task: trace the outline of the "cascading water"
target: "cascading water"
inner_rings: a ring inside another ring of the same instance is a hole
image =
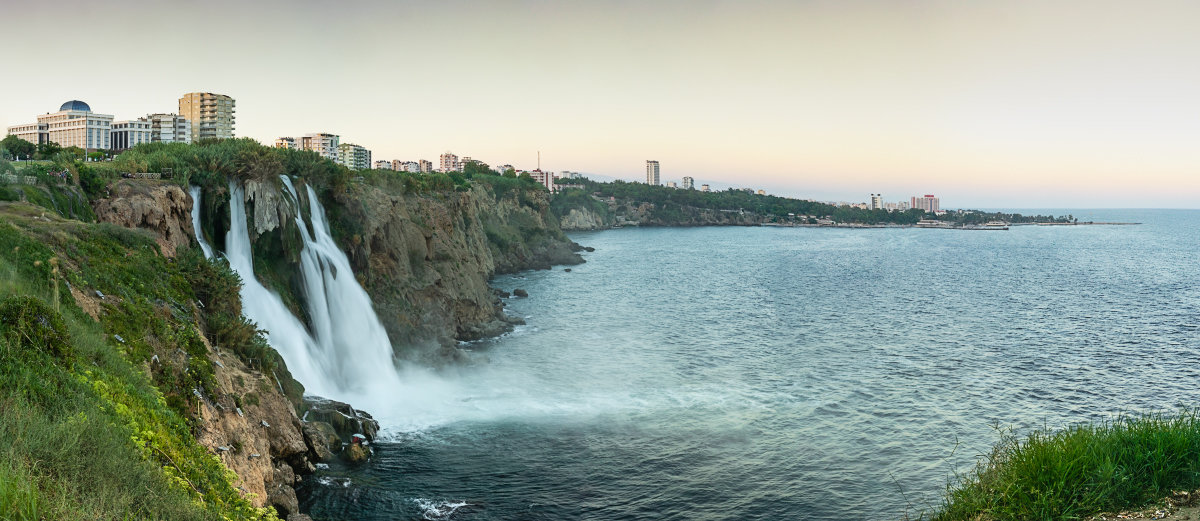
[[[214,253],[212,247],[204,238],[201,229],[200,215],[202,191],[200,186],[192,185],[190,188],[190,194],[193,200],[193,204],[191,210],[191,220],[196,240],[200,246],[205,257],[209,259],[213,258]]]
[[[304,385],[309,393],[363,405],[378,404],[381,399],[392,398],[399,385],[399,378],[392,360],[390,342],[365,293],[355,279],[347,259],[330,237],[323,211],[310,189],[310,215],[315,238],[297,210],[296,223],[303,235],[304,245],[301,254],[301,267],[309,318],[313,326],[312,334],[284,304],[279,295],[262,285],[254,274],[243,187],[235,182],[230,182],[231,227],[226,238],[226,256],[231,267],[243,280],[241,291],[244,315],[268,331],[268,342],[280,353],[294,377]],[[295,205],[299,207],[295,189],[285,176],[284,181]]]

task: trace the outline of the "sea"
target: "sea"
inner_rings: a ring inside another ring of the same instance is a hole
[[[322,469],[306,479],[304,507],[316,520],[898,520],[937,508],[948,486],[970,471],[1002,436],[1150,412],[1172,413],[1200,404],[1200,210],[1035,210],[1097,221],[1137,222],[1122,226],[1014,226],[1007,231],[753,227],[631,228],[570,234],[573,240],[595,248],[580,265],[499,277],[492,283],[503,290],[525,289],[529,297],[505,299],[508,311],[527,322],[508,335],[463,346],[472,362],[437,370],[409,370],[416,388],[376,415],[384,419],[384,435],[365,467]]]

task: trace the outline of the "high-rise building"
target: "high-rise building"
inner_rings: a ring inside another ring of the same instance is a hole
[[[127,150],[139,144],[151,142],[152,136],[151,123],[144,118],[135,120],[117,121],[112,123],[110,138],[110,149],[114,151],[122,151]]]
[[[554,172],[544,172],[539,169],[529,172],[528,172],[532,178],[552,192],[555,191],[554,181],[557,177]]]
[[[458,156],[448,151],[440,155],[440,172],[446,173],[461,170],[461,164]]]
[[[302,136],[298,145],[301,150],[312,151],[323,157],[327,158],[336,162],[339,158],[338,152],[340,136],[327,133],[316,133]]]
[[[156,113],[148,114],[145,118],[141,118],[149,123],[151,131],[151,142],[172,143],[192,143],[192,133],[191,122],[186,118],[178,114],[168,113]]]
[[[682,188],[690,190],[694,188],[694,179],[688,176],[682,177]]]
[[[234,137],[235,115],[235,100],[226,95],[202,92],[184,94],[179,100],[179,114],[191,122],[192,142],[196,142],[202,139],[226,139]]]
[[[419,173],[431,173],[433,169],[432,166],[432,162],[427,160],[422,159],[418,161],[419,165]]]
[[[883,209],[883,204],[881,194],[874,194],[874,193],[870,195],[871,199],[869,209],[874,210]]]
[[[927,194],[922,197],[915,196],[911,197],[911,208],[916,209],[920,209],[930,213],[936,213],[940,211],[939,202],[939,198],[931,194]]]
[[[656,186],[660,184],[660,171],[659,162],[655,160],[646,160],[646,183],[652,185]]]
[[[363,170],[370,169],[371,165],[371,152],[366,148],[356,144],[346,143],[338,144],[338,158],[337,162],[353,170]]]

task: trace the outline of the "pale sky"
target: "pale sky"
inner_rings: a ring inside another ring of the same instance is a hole
[[[659,159],[664,182],[690,175],[700,183],[764,188],[774,194],[862,202],[875,191],[891,202],[926,193],[939,195],[944,207],[1200,207],[1200,2],[1010,1],[592,1],[426,2],[364,1],[131,1],[121,2],[0,0],[6,50],[0,68],[0,126],[25,123],[73,98],[120,120],[176,110],[179,95],[197,90],[229,94],[237,101],[236,133],[271,145],[276,137],[329,131],[372,150],[374,159],[435,160],[443,151],[532,170],[540,149],[543,169],[577,171],[632,180],[644,179],[645,159]]]

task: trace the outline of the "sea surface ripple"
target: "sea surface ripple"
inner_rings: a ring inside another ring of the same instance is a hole
[[[1074,210],[1076,217],[1145,223],[1139,226],[1015,227],[1006,232],[901,229],[720,228],[628,229],[572,234],[574,240],[596,248],[583,265],[497,278],[497,287],[528,289],[530,298],[507,300],[509,312],[526,317],[529,324],[499,339],[468,345],[477,363],[442,371],[419,397],[397,397],[397,410],[384,412],[388,435],[370,465],[311,486],[305,505],[316,519],[599,520],[897,519],[935,506],[955,471],[965,471],[998,440],[996,425],[1022,432],[1146,411],[1172,411],[1197,405],[1200,338],[1200,211]]]

